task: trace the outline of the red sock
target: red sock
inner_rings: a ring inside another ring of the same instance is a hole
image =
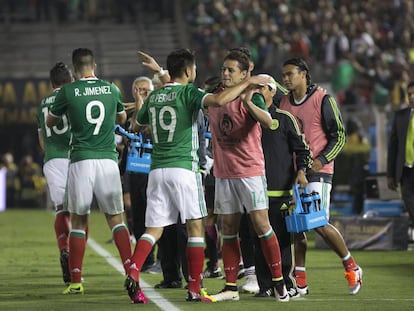
[[[85,230],[71,230],[69,237],[69,250],[70,248],[69,257],[69,266],[71,277],[71,283],[81,283],[82,271],[82,266],[86,243],[85,236]]]
[[[281,257],[279,244],[276,235],[273,230],[271,230],[264,235],[260,237],[260,242],[262,251],[272,276],[272,279],[279,279],[283,277],[282,274]]]
[[[139,281],[139,272],[143,265],[147,257],[151,251],[155,242],[154,237],[148,234],[144,233],[141,237],[137,242],[134,252],[131,258],[131,263],[130,270],[128,273],[135,281]]]
[[[237,280],[237,276],[240,258],[240,244],[237,236],[223,236],[223,240],[222,253],[224,269],[226,277],[226,283],[236,284]]]
[[[200,287],[201,276],[204,260],[204,238],[200,237],[189,237],[187,246],[186,251],[186,257],[188,265],[188,270],[189,275],[188,280],[188,289],[192,292],[199,293]]]
[[[129,236],[129,232],[127,228],[124,224],[119,224],[115,226],[114,226],[112,230],[113,234],[113,239],[117,248],[123,264],[126,275],[127,275],[130,264],[130,259],[132,254],[131,249],[130,239]]]
[[[68,250],[70,221],[69,213],[64,211],[58,210],[56,214],[54,225],[55,232],[58,246],[59,250],[65,249]]]
[[[350,257],[350,258],[344,261],[343,260],[343,265],[346,271],[350,271],[355,270],[359,267],[358,266],[355,261],[353,257]]]
[[[306,271],[304,270],[295,270],[295,277],[297,285],[298,286],[303,288],[307,286],[306,273]]]

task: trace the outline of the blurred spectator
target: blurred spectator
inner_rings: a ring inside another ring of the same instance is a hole
[[[17,166],[14,162],[14,158],[12,153],[8,152],[3,155],[1,160],[0,167],[1,169],[2,167],[6,168],[6,207],[15,207],[17,204],[17,198],[18,192],[20,188],[20,182],[18,176],[18,170]]]
[[[347,121],[346,125],[347,139],[344,147],[342,151],[335,160],[335,173],[333,179],[333,191],[335,191],[335,186],[341,185],[345,185],[349,186],[350,193],[352,197],[353,214],[359,214],[362,212],[364,199],[364,182],[368,172],[368,162],[371,148],[367,138],[363,131],[362,125],[358,119],[352,118]]]
[[[22,159],[19,164],[18,171],[18,175],[20,182],[19,206],[26,207],[37,207],[40,205],[40,201],[45,193],[46,187],[46,181],[42,174],[40,166],[37,163],[33,162],[33,158],[30,154],[26,154]]]
[[[408,101],[407,86],[410,80],[409,74],[407,70],[403,68],[399,68],[396,72],[394,76],[394,83],[392,87],[391,94],[391,107],[394,111],[403,109],[408,106]]]

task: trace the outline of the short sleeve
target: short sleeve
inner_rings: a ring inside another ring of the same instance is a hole
[[[186,101],[184,101],[190,104],[188,105],[191,105],[193,110],[204,108],[202,106],[204,97],[209,94],[207,92],[203,90],[198,88],[192,84],[188,84],[186,87],[186,93],[185,91]]]
[[[264,99],[262,95],[258,93],[254,93],[252,97],[252,102],[258,107],[265,111],[268,111],[266,107],[266,105]]]
[[[115,99],[117,103],[117,110],[116,108],[117,113],[124,111],[123,101],[122,98],[121,93],[118,87],[113,83],[112,84],[113,92],[115,95]]]
[[[57,117],[59,117],[63,115],[66,111],[68,102],[66,96],[66,90],[65,85],[59,92],[56,97],[54,103],[51,104],[49,109],[49,113]]]

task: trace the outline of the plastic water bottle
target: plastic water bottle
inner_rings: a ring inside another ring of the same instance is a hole
[[[153,147],[149,139],[148,139],[146,143],[144,143],[142,147],[143,147],[142,158],[147,159],[151,159],[151,155]]]
[[[313,194],[309,193],[303,193],[301,196],[302,203],[304,211],[304,213],[309,213],[310,211],[310,205],[312,204],[313,198]]]
[[[129,157],[135,158],[139,157],[140,150],[141,146],[140,142],[136,140],[132,141],[130,143]]]
[[[315,211],[319,211],[320,210],[321,200],[318,192],[313,191],[311,194],[312,194],[312,198],[314,205],[314,209]]]

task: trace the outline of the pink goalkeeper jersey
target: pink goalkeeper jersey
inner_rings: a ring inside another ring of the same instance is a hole
[[[289,112],[295,116],[302,131],[305,135],[305,138],[311,149],[314,159],[318,157],[324,150],[328,142],[326,135],[322,127],[322,122],[321,107],[323,98],[326,94],[326,92],[318,89],[310,95],[304,102],[299,105],[293,105],[290,101],[290,94],[283,96],[280,102],[280,108]],[[334,168],[334,161],[331,161],[323,166],[319,173],[333,174]]]
[[[249,113],[239,98],[238,98],[228,104],[221,107],[209,107],[208,111],[209,115],[213,146],[214,166],[214,175],[219,178],[242,178],[258,176],[262,176],[265,174],[264,165],[264,158],[261,143],[261,139],[262,131],[259,123],[251,117]]]

